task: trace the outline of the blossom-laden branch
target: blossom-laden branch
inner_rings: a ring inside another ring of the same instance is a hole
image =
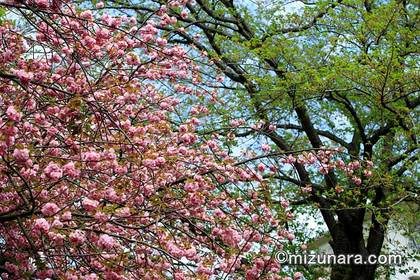
[[[208,279],[215,275],[228,274],[245,275],[255,262],[259,265],[251,273],[264,273],[268,278],[280,269],[271,256],[272,251],[281,246],[277,225],[282,223],[261,197],[252,198],[240,190],[243,170],[223,150],[215,151],[194,132],[200,121],[194,116],[176,128],[171,120],[182,99],[191,94],[204,96],[211,95],[199,86],[200,78],[197,68],[182,47],[168,44],[153,22],[136,23],[136,19],[89,10],[80,10],[69,2],[37,0],[33,1],[8,1],[1,5],[17,15],[19,25],[2,18],[0,29],[0,179],[2,187],[0,195],[1,279]],[[215,178],[226,181],[227,185],[219,185]],[[245,258],[254,260],[245,264],[240,261]],[[204,117],[207,113],[204,107],[199,113]],[[159,88],[164,83],[166,90]],[[178,181],[186,176],[188,180]]]

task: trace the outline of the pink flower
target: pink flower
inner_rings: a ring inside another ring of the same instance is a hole
[[[55,127],[50,127],[47,131],[49,136],[51,136],[55,135],[58,131],[59,130]]]
[[[55,219],[51,225],[52,228],[61,228],[63,227],[63,223],[58,219]]]
[[[351,178],[352,182],[357,185],[360,185],[362,182],[361,178],[355,176]]]
[[[292,155],[290,155],[286,158],[282,159],[283,164],[284,163],[293,164],[295,161],[296,163],[296,158]]]
[[[263,172],[265,169],[265,165],[261,163],[260,164],[259,163],[257,167],[258,171]]]
[[[91,11],[90,10],[86,10],[82,12],[81,11],[80,17],[81,15],[81,18],[88,20],[93,20],[93,16]]]
[[[179,15],[184,19],[186,19],[188,16],[188,12],[186,10],[182,10],[181,14]]]
[[[94,273],[92,273],[83,277],[85,280],[97,280],[99,279],[97,275]]]
[[[294,275],[294,280],[298,280],[302,278],[303,276],[304,275],[300,272],[295,272]]]
[[[43,218],[38,218],[40,219],[36,219],[34,223],[34,229],[38,230],[44,233],[47,233],[49,231],[50,227],[50,225],[47,220]]]
[[[48,0],[35,0],[35,4],[39,7],[42,8],[46,8],[50,5],[49,4]]]
[[[143,41],[147,43],[148,42],[152,40],[153,39],[153,35],[151,34],[144,34],[143,37]]]
[[[185,255],[188,259],[193,260],[195,257],[196,259],[197,253],[197,252],[195,248],[196,247],[191,247],[191,248],[185,251]]]
[[[90,162],[90,166],[95,166],[96,164],[100,159],[100,154],[96,152],[92,151],[90,151],[83,154],[83,160]]]
[[[93,211],[98,207],[99,203],[98,201],[89,199],[90,198],[84,198],[82,202],[82,204],[83,208],[87,210],[88,211]]]
[[[104,7],[104,3],[101,1],[97,3],[96,6],[97,9],[100,9]]]
[[[346,166],[343,160],[339,159],[340,160],[336,160],[335,165],[336,167],[342,170],[344,170]]]
[[[105,223],[103,222],[107,222],[110,218],[109,215],[106,214],[101,212],[97,212],[96,214],[95,212],[94,218],[99,221]]]
[[[85,233],[83,231],[79,230],[76,230],[70,234],[69,237],[70,242],[74,243],[79,245],[84,243],[86,239],[85,237]]]
[[[36,272],[36,275],[38,279],[52,279],[50,278],[54,275],[54,271],[51,269],[48,269],[44,270],[40,270]]]
[[[70,221],[72,219],[72,215],[70,211],[66,211],[66,213],[65,211],[61,217],[61,220],[64,221]]]
[[[372,172],[369,170],[364,170],[364,172],[363,172],[366,177],[371,177],[372,176]]]
[[[143,165],[146,167],[153,169],[155,169],[156,165],[156,164],[155,160],[150,159],[146,159],[143,161]]]
[[[198,190],[199,188],[198,184],[194,182],[187,182],[184,186],[184,190],[188,192],[194,192]]]
[[[17,111],[14,106],[9,106],[6,111],[6,115],[8,118],[9,119],[16,122],[21,120],[21,113],[17,112]]]
[[[360,167],[360,163],[358,161],[354,161],[350,163],[349,163],[348,167],[352,170],[358,169]]]
[[[132,25],[133,26],[137,24],[137,20],[135,16],[133,16],[129,18],[129,22],[131,26]]]
[[[117,215],[115,216],[122,217],[129,217],[131,215],[130,210],[130,208],[128,207],[125,207],[118,209],[115,214]]]
[[[68,280],[77,280],[80,278],[78,277],[72,273],[68,272],[65,274],[65,279]]]
[[[167,40],[162,38],[157,38],[156,40],[157,44],[161,46],[165,46],[167,44]]]
[[[193,107],[192,109],[191,107],[190,113],[191,115],[195,115],[199,114],[199,110],[197,108]]]
[[[58,206],[54,203],[47,203],[42,207],[41,212],[46,216],[51,216],[55,214],[60,210]]]
[[[166,161],[164,157],[158,157],[157,159],[156,157],[155,163],[157,166],[161,166],[165,164],[166,162]]]
[[[277,129],[276,125],[270,124],[268,128],[270,130],[268,131],[272,131],[271,132],[276,130]]]
[[[118,196],[114,188],[110,187],[105,190],[105,197],[106,199],[112,201],[110,202],[117,201],[118,197]]]
[[[222,236],[220,236],[223,241],[224,242],[228,245],[232,247],[236,247],[239,243],[241,241],[241,237],[237,231],[233,229],[229,228],[229,229],[222,230],[221,235]]]
[[[286,200],[281,200],[281,202],[280,203],[283,208],[285,208],[289,207],[289,202]]]
[[[75,168],[75,166],[74,162],[70,162],[66,164],[65,164],[62,168],[65,175],[67,175],[72,178],[76,178],[80,175],[80,171]]]
[[[13,264],[9,262],[5,262],[4,267],[10,272],[14,274],[18,274],[19,270],[19,267],[14,264]],[[7,279],[9,278],[4,278]]]
[[[212,274],[212,270],[211,269],[204,266],[202,266],[204,265],[200,263],[197,269],[197,273],[202,274],[210,275]]]
[[[265,264],[263,259],[259,258],[258,258],[254,260],[256,267],[256,268],[261,269],[263,268]]]
[[[26,149],[15,149],[13,153],[13,157],[19,162],[26,162],[29,158],[29,150],[25,148]]]
[[[218,208],[216,210],[215,208],[214,215],[219,218],[223,218],[225,216],[223,212],[223,211]]]
[[[110,249],[116,245],[114,238],[106,234],[101,234],[98,241],[98,246],[99,246],[104,249]]]
[[[217,149],[217,143],[213,140],[209,140],[208,142],[207,140],[207,145],[212,149]]]
[[[47,177],[53,180],[57,180],[63,176],[63,172],[62,170],[56,163],[50,162],[46,168],[44,169],[44,173],[45,173]]]
[[[262,151],[263,151],[267,152],[271,150],[271,147],[269,145],[265,144],[264,143],[261,147]]]
[[[179,128],[179,132],[184,133],[188,131],[188,127],[185,125],[180,125]]]
[[[49,232],[48,235],[49,238],[55,245],[62,246],[64,243],[65,236],[62,234],[53,232]]]
[[[239,127],[241,125],[240,121],[236,120],[232,120],[231,122],[230,120],[230,125],[233,127]]]
[[[257,222],[261,219],[260,218],[257,214],[253,214],[252,216],[251,214],[251,221],[254,223],[259,223]]]
[[[34,77],[33,73],[29,72],[25,72],[24,70],[12,70],[12,73],[18,77],[23,84],[27,84],[32,81]]]

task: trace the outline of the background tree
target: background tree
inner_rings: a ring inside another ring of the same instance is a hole
[[[268,176],[272,181],[271,190],[279,195],[294,187],[294,195],[307,186],[311,194],[295,203],[312,205],[319,210],[331,236],[331,246],[336,254],[379,255],[383,244],[388,222],[395,207],[405,200],[417,200],[418,186],[418,106],[420,102],[418,77],[419,37],[418,3],[411,1],[342,0],[334,1],[270,1],[196,0],[181,8],[181,1],[107,1],[105,7],[136,15],[140,19],[155,17],[161,29],[167,32],[171,42],[181,43],[191,47],[193,52],[203,55],[203,75],[219,81],[218,88],[224,88],[223,105],[211,107],[220,114],[205,132],[241,137],[245,140],[233,141],[228,145],[243,148],[251,139],[255,140],[247,149],[257,151],[260,146],[255,144],[265,140],[274,150],[285,151],[306,148],[316,149],[331,145],[342,148],[348,155],[347,159],[374,163],[378,168],[375,174],[360,168],[358,164],[346,165],[348,175],[353,176],[352,181],[332,170],[325,171],[323,176],[307,168],[294,158],[289,159],[294,168],[282,168],[284,163],[278,161],[264,162],[278,169],[277,175]],[[332,267],[331,279],[374,279],[377,265]],[[370,218],[368,237],[363,235],[363,224],[367,214]],[[178,21],[175,26],[166,25],[169,19]],[[300,8],[295,12],[289,12],[292,6]]]

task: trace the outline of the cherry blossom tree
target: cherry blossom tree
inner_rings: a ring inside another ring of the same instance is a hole
[[[274,253],[295,236],[282,226],[284,222],[293,218],[286,200],[266,194],[264,175],[276,170],[262,159],[281,156],[285,164],[293,165],[296,161],[325,173],[334,168],[341,170],[358,185],[360,179],[352,171],[371,167],[363,163],[356,162],[349,164],[335,160],[336,148],[280,153],[271,153],[269,147],[263,147],[261,155],[240,161],[222,149],[217,138],[205,139],[195,132],[209,111],[198,103],[189,108],[187,121],[175,125],[172,119],[186,109],[181,102],[197,96],[217,103],[216,93],[207,90],[197,67],[183,47],[168,44],[164,34],[157,29],[154,21],[137,22],[135,18],[82,9],[74,4],[57,0],[13,1],[0,3],[7,12],[0,20],[0,268],[2,279],[212,279],[216,276],[226,278],[234,275],[235,279],[280,279],[280,265],[275,262]],[[167,18],[167,24],[176,25],[175,18]],[[275,199],[281,207],[272,207]],[[254,161],[260,164],[248,167]]]
[[[212,141],[200,140],[194,131],[200,120],[193,115],[182,125],[174,127],[170,118],[177,110],[180,95],[194,94],[208,95],[192,85],[199,83],[199,77],[193,63],[180,46],[168,46],[151,21],[138,24],[135,19],[95,13],[90,10],[80,10],[71,4],[58,1],[10,1],[1,5],[19,15],[18,25],[3,17],[0,29],[1,42],[0,49],[0,118],[1,194],[0,204],[1,270],[3,279],[188,279],[207,278],[216,274],[268,275],[279,270],[272,255],[273,249],[280,246],[277,226],[279,222],[262,198],[252,197],[234,184],[259,178],[256,173],[242,169]],[[196,107],[198,118],[207,114],[205,107]],[[244,263],[244,257],[254,260]],[[166,91],[157,84],[166,85]]]

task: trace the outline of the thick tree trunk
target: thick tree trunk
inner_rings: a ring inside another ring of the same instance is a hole
[[[377,256],[380,254],[385,235],[385,229],[384,225],[377,223],[375,219],[373,218],[374,223],[372,224],[366,246],[363,234],[363,213],[351,212],[347,212],[346,214],[353,218],[344,222],[338,222],[334,228],[332,234],[333,239],[330,243],[333,249],[335,255],[361,255],[365,261],[369,255],[373,255]],[[362,265],[353,263],[349,265],[332,265],[330,280],[374,280],[377,267],[377,265],[370,265],[366,264]]]

